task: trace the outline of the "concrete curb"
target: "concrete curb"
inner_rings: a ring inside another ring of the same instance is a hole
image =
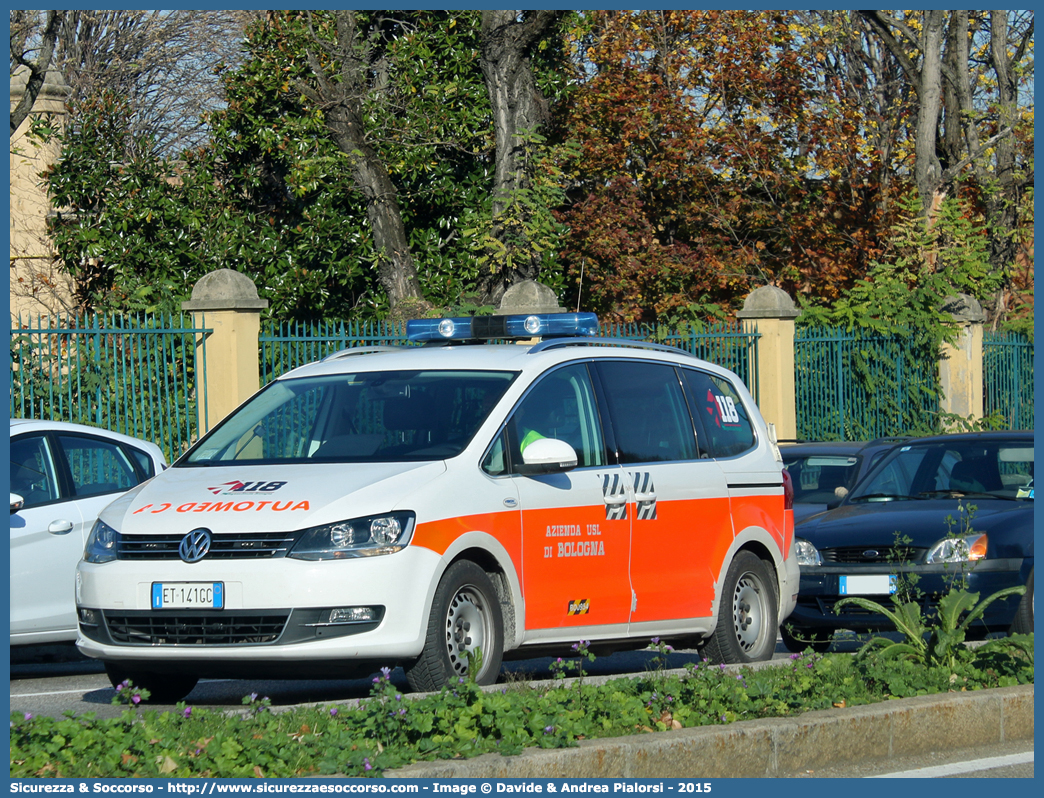
[[[577,748],[547,750],[529,749],[517,756],[485,755],[467,760],[446,760],[419,763],[384,773],[387,778],[552,778],[777,777],[844,764],[926,753],[938,749],[967,747],[1034,738],[1034,685],[980,691],[924,696],[850,708],[809,712],[796,717],[736,722],[728,725],[696,728],[627,737],[582,741]]]

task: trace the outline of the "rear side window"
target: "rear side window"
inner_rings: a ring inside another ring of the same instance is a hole
[[[66,459],[72,479],[75,495],[79,497],[105,494],[127,490],[135,486],[139,481],[130,460],[119,445],[111,442],[84,436],[59,436],[58,440]]]
[[[696,458],[695,434],[679,379],[673,366],[658,363],[629,361],[604,361],[596,363],[604,391],[621,463],[633,463],[692,460]]]
[[[692,369],[682,369],[684,377],[694,402],[694,412],[702,429],[701,450],[712,457],[721,458],[736,456],[754,447],[756,438],[748,412],[733,385],[728,380]]]

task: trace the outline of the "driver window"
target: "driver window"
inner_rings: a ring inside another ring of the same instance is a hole
[[[576,364],[555,371],[543,377],[530,391],[516,409],[508,424],[513,463],[521,463],[524,449],[539,438],[554,438],[569,444],[576,453],[579,468],[605,465],[606,459],[603,438],[589,375],[584,364]]]

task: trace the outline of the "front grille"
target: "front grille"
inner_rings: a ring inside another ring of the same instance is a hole
[[[294,543],[294,534],[283,532],[266,533],[243,533],[213,534],[210,550],[204,559],[236,559],[284,557]],[[136,535],[124,534],[119,537],[117,548],[117,558],[121,560],[173,560],[180,559],[178,548],[185,534],[167,535]]]
[[[105,611],[103,615],[110,635],[114,643],[130,645],[175,645],[198,646],[235,645],[261,645],[275,642],[282,633],[290,614],[290,610],[270,610],[256,613],[198,612],[194,613],[132,612]]]
[[[824,563],[893,563],[897,565],[920,562],[928,550],[924,548],[916,548],[904,546],[894,546],[878,547],[862,545],[819,550]]]

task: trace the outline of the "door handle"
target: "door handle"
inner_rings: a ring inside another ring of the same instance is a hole
[[[71,521],[59,519],[51,522],[48,527],[47,531],[51,534],[56,535],[65,535],[72,531],[74,525]]]

